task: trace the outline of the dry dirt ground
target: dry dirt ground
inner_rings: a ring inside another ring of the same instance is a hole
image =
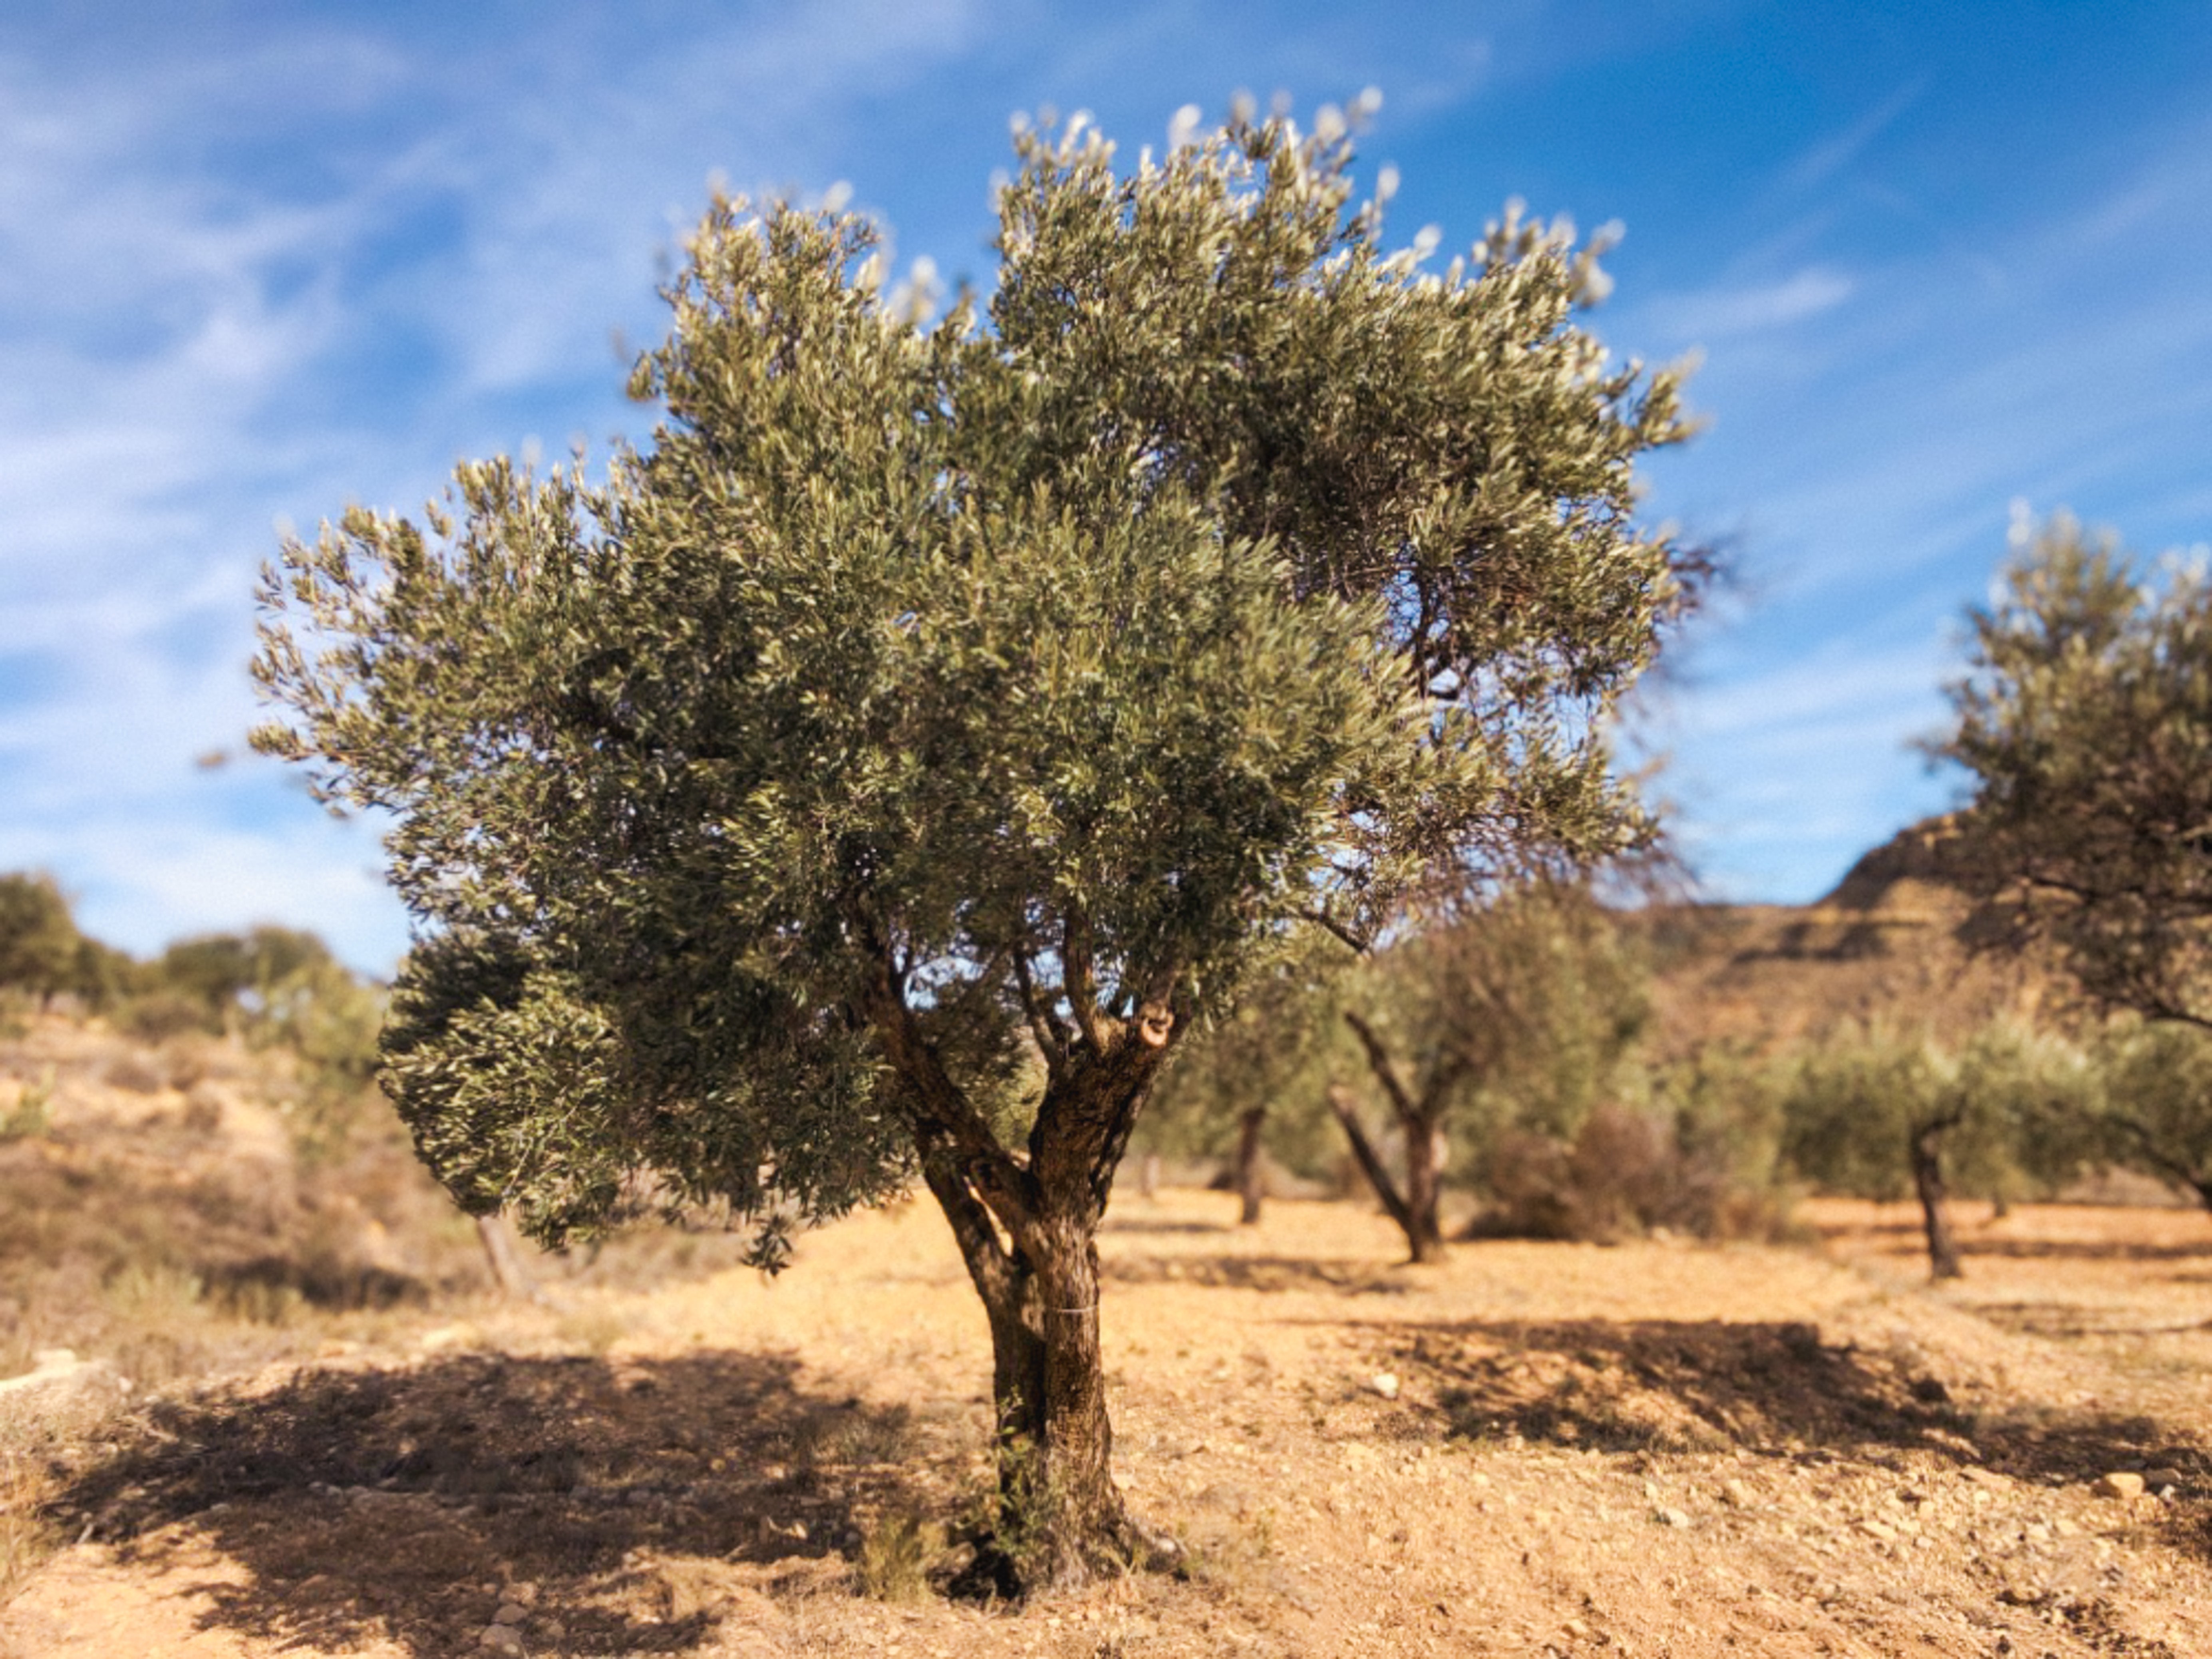
[[[1931,1291],[1904,1210],[1816,1204],[1817,1248],[1463,1244],[1442,1267],[1407,1268],[1387,1222],[1354,1204],[1274,1204],[1259,1228],[1235,1228],[1228,1196],[1175,1191],[1118,1199],[1103,1243],[1118,1466],[1133,1505],[1189,1545],[1189,1577],[1137,1576],[1020,1608],[950,1601],[938,1589],[959,1558],[939,1536],[986,1489],[985,1330],[941,1221],[924,1205],[860,1218],[810,1237],[781,1280],[732,1271],[640,1291],[569,1287],[565,1309],[501,1311],[144,1404],[62,1486],[49,1518],[64,1541],[0,1616],[0,1650],[14,1659],[347,1654],[415,1659],[479,1652],[724,1656],[1637,1655],[2212,1655],[2212,1222],[2197,1212],[2021,1207],[1999,1222],[1962,1214],[1969,1279]],[[2110,1471],[2147,1473],[2153,1492],[2101,1497],[2092,1483]]]

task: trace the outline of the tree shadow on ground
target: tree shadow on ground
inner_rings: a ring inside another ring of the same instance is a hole
[[[1968,1237],[1960,1238],[1960,1252],[1966,1256],[2029,1261],[2047,1260],[2148,1263],[2212,1261],[2212,1236],[2201,1243],[2156,1244],[2127,1242],[2019,1240]]]
[[[1960,1401],[1967,1384],[1941,1376],[1919,1356],[1824,1344],[1815,1326],[1796,1322],[1565,1321],[1553,1323],[1473,1323],[1397,1328],[1401,1370],[1419,1382],[1450,1436],[1504,1437],[1618,1452],[1755,1451],[1777,1455],[1876,1460],[1916,1452],[1950,1464],[1979,1464],[2028,1481],[2057,1485],[2157,1462],[2201,1478],[2212,1472],[2212,1456],[2147,1418],[2070,1413],[1980,1412]]]
[[[2122,1336],[2142,1337],[2189,1335],[2212,1332],[2212,1319],[2178,1322],[2149,1322],[2139,1316],[2115,1316],[2117,1312],[2065,1301],[2025,1301],[1974,1304],[1975,1314],[2005,1329],[2042,1337],[2064,1339]]]
[[[1231,1255],[1190,1256],[1125,1256],[1103,1261],[1101,1278],[1117,1284],[1140,1285],[1180,1282],[1202,1288],[1251,1290],[1271,1292],[1294,1291],[1334,1291],[1350,1295],[1402,1295],[1417,1286],[1405,1278],[1402,1267],[1383,1267],[1370,1260],[1329,1260],[1283,1256]]]
[[[107,1542],[126,1560],[153,1566],[200,1560],[208,1547],[244,1570],[242,1582],[210,1582],[203,1621],[278,1645],[389,1640],[424,1658],[469,1650],[514,1586],[533,1587],[525,1633],[532,1650],[682,1653],[708,1643],[732,1595],[845,1580],[863,1529],[876,1514],[917,1508],[915,1485],[946,1444],[972,1436],[972,1427],[807,1394],[786,1357],[710,1351],[668,1359],[454,1357],[404,1370],[308,1370],[273,1389],[215,1395],[150,1407],[126,1449],[75,1479],[53,1506],[60,1527]]]
[[[1141,1214],[1108,1215],[1100,1224],[1100,1232],[1109,1234],[1158,1235],[1227,1235],[1236,1231],[1231,1224],[1206,1220],[1155,1218]]]
[[[2203,1240],[2172,1243],[2157,1243],[2125,1240],[2010,1238],[1983,1232],[1988,1221],[1954,1224],[1955,1241],[1962,1256],[2027,1261],[2059,1260],[2099,1262],[2190,1262],[2212,1261],[2212,1225]],[[1917,1218],[1869,1222],[1815,1229],[1831,1246],[1856,1240],[1881,1241],[1895,1254],[1917,1255],[1924,1250],[1924,1227]]]

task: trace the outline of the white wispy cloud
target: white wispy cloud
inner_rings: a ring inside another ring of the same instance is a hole
[[[272,519],[314,520],[354,499],[406,505],[438,488],[438,466],[475,432],[507,448],[523,439],[494,408],[548,381],[595,379],[579,423],[620,410],[608,326],[650,310],[653,254],[703,203],[710,165],[771,185],[806,177],[852,100],[927,70],[966,40],[973,13],[957,0],[790,10],[630,57],[613,76],[587,46],[541,62],[542,98],[515,84],[511,64],[414,57],[374,38],[309,25],[279,29],[258,48],[109,62],[73,81],[45,65],[0,58],[0,547],[11,595],[0,654],[22,667],[0,687],[0,865],[51,867],[82,896],[87,926],[142,949],[179,932],[283,914],[325,927],[355,961],[386,966],[402,934],[397,905],[365,874],[374,839],[300,810],[269,773],[204,775],[193,757],[238,744],[256,714],[245,678],[252,568],[273,548]],[[207,161],[210,141],[280,142],[304,124],[425,100],[434,112],[398,141],[355,139],[326,154],[309,187]],[[428,339],[445,357],[415,389],[380,376],[379,337]],[[301,108],[264,97],[276,83],[337,89]],[[330,365],[349,356],[373,379],[351,399]]]
[[[1814,144],[1787,168],[1784,177],[1792,186],[1803,191],[1824,184],[1855,162],[1925,92],[1928,83],[1924,78],[1917,78],[1903,85],[1839,131]]]
[[[1810,266],[1770,282],[1713,289],[1654,301],[1647,307],[1648,315],[1668,335],[1692,341],[1710,342],[1791,326],[1830,312],[1849,301],[1857,287],[1852,276],[1831,268]]]

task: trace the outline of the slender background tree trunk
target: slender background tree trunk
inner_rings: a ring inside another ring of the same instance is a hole
[[[1261,1218],[1264,1188],[1263,1152],[1261,1133],[1267,1114],[1264,1107],[1244,1111],[1240,1119],[1240,1131],[1236,1166],[1236,1186],[1241,1200],[1240,1224],[1256,1224]]]
[[[1964,1274],[1948,1215],[1946,1190],[1941,1160],[1942,1137],[1950,1123],[1938,1122],[1916,1127],[1911,1137],[1911,1163],[1917,1194],[1922,1210],[1932,1277],[1936,1279],[1959,1279]]]
[[[518,1301],[533,1301],[537,1296],[537,1287],[522,1262],[512,1231],[501,1213],[475,1216],[474,1222],[479,1243],[497,1288],[502,1296]]]
[[[1418,1120],[1406,1126],[1407,1207],[1412,1222],[1407,1232],[1412,1260],[1420,1264],[1442,1261],[1444,1254],[1439,1215],[1441,1182],[1440,1133],[1433,1121]]]

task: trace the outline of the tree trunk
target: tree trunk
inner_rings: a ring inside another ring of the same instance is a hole
[[[1099,1273],[1096,1235],[1102,1206],[1088,1188],[1071,1203],[1051,1193],[1016,1237],[1006,1235],[948,1158],[925,1157],[924,1176],[950,1222],[984,1307],[992,1335],[1000,1500],[995,1532],[980,1545],[965,1587],[1012,1598],[1042,1588],[1071,1588],[1098,1577],[1175,1559],[1173,1543],[1148,1534],[1132,1520],[1111,1476],[1112,1441],[1098,1318]]]
[[[494,1280],[501,1295],[520,1301],[536,1301],[538,1290],[522,1262],[512,1233],[501,1213],[495,1212],[473,1218],[479,1243]]]
[[[1443,1260],[1444,1252],[1439,1218],[1442,1163],[1441,1133],[1435,1124],[1419,1121],[1406,1127],[1407,1206],[1414,1224],[1408,1235],[1412,1261],[1430,1264]]]
[[[1261,1133],[1267,1113],[1265,1107],[1249,1109],[1242,1115],[1236,1167],[1236,1182],[1241,1202],[1240,1224],[1253,1225],[1261,1221],[1264,1193]]]
[[[1911,1164],[1917,1193],[1923,1214],[1932,1277],[1937,1280],[1962,1278],[1962,1268],[1948,1219],[1941,1159],[1942,1136],[1951,1124],[1941,1121],[1915,1128],[1911,1141]]]
[[[864,998],[890,1060],[912,1090],[912,1126],[924,1177],[950,1224],[992,1331],[1000,1495],[996,1522],[964,1577],[969,1587],[1009,1595],[1082,1584],[1097,1575],[1176,1561],[1174,1543],[1150,1537],[1132,1521],[1111,1476],[1111,1435],[1099,1324],[1098,1228],[1139,1114],[1181,1022],[1170,998],[1177,975],[1163,969],[1129,1019],[1100,1013],[1079,918],[1068,918],[1061,953],[1073,1025],[1039,1006],[1027,975],[1016,969],[1048,1075],[1023,1154],[1011,1152],[946,1069],[905,998],[902,969],[888,949]]]
[[[1401,1193],[1358,1119],[1355,1100],[1341,1085],[1331,1085],[1327,1097],[1345,1133],[1354,1156],[1380,1202],[1407,1237],[1412,1263],[1431,1263],[1443,1260],[1443,1248],[1437,1213],[1437,1167],[1435,1157],[1436,1126],[1407,1127],[1407,1189]]]

